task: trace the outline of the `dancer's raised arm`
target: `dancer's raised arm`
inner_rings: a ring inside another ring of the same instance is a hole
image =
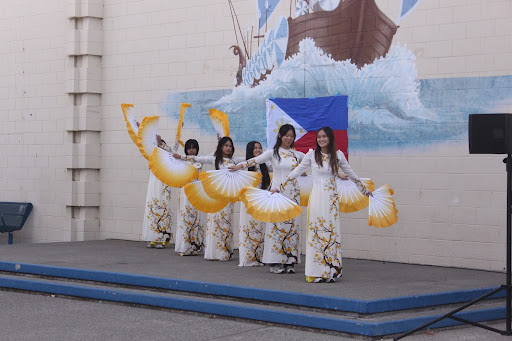
[[[239,163],[238,162],[236,166],[230,166],[229,169],[230,170],[234,171],[248,168],[256,165],[268,162],[270,162],[272,159],[273,150],[269,150],[258,156]]]

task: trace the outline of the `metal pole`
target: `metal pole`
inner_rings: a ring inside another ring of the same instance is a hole
[[[507,270],[506,287],[506,330],[509,334],[511,331],[511,277],[511,253],[511,234],[512,194],[512,157],[509,153],[508,156],[504,161],[506,161],[507,183],[507,241],[506,239],[507,247],[507,253],[506,266]]]
[[[507,182],[507,213],[506,242],[507,246],[506,267],[506,285],[492,291],[438,318],[415,329],[400,335],[392,340],[396,341],[446,318],[451,318],[460,322],[466,323],[495,332],[505,335],[512,336],[512,315],[511,310],[512,306],[511,302],[512,272],[512,227],[511,229],[512,221],[512,154],[510,154],[502,161],[506,164]],[[470,321],[453,316],[456,313],[494,294],[502,289],[506,290],[506,330],[504,331],[489,327]]]
[[[483,300],[488,297],[493,295],[502,290],[502,287],[493,290],[471,301],[456,309],[449,312],[442,316],[435,319],[416,328],[393,339],[395,341],[399,340],[407,336],[425,328],[447,318],[451,318],[451,316],[460,311],[474,304]]]

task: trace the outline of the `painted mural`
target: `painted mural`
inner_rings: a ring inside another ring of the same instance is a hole
[[[289,17],[274,18],[271,28],[269,23],[279,3],[286,0],[257,0],[256,26],[244,33],[240,28],[235,6],[228,0],[228,6],[234,25],[234,44],[230,47],[238,61],[238,68],[232,89],[210,91],[171,93],[161,105],[161,110],[178,121],[181,101],[193,104],[185,120],[199,126],[203,130],[216,134],[207,115],[210,108],[216,108],[228,114],[232,137],[236,143],[242,145],[251,140],[266,141],[265,100],[271,98],[300,98],[328,96],[340,94],[349,96],[349,144],[351,150],[384,150],[428,147],[432,145],[466,141],[468,113],[509,112],[512,106],[512,76],[418,80],[416,57],[406,45],[393,44],[393,37],[399,28],[397,24],[405,19],[421,0],[403,0],[398,18],[393,21],[380,11],[374,0],[291,0]],[[256,39],[257,50],[252,50]]]

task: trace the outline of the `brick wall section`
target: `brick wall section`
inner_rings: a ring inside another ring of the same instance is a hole
[[[65,162],[67,135],[65,129],[65,122],[67,99],[65,92],[65,61],[64,54],[67,29],[63,1],[32,1],[3,3],[0,24],[0,39],[2,46],[0,59],[0,201],[28,201],[34,203],[34,208],[22,231],[14,233],[14,242],[65,241],[66,211],[64,196],[69,182]],[[6,242],[7,236],[1,235],[1,242]]]
[[[238,61],[229,48],[235,41],[227,2],[222,0],[168,1],[147,0],[137,1],[104,0],[102,28],[103,36],[101,113],[102,117],[100,173],[99,238],[140,239],[148,175],[147,162],[142,158],[125,131],[120,104],[124,102],[135,104],[134,111],[139,119],[146,115],[159,114],[159,105],[169,93],[232,88]],[[395,189],[400,222],[389,229],[368,228],[366,215],[361,212],[343,216],[342,225],[344,255],[350,257],[495,270],[503,270],[505,247],[505,169],[500,156],[469,156],[465,140],[454,140],[452,144],[418,150],[351,152],[351,166],[361,176],[371,176],[377,185],[387,183]],[[0,54],[2,78],[8,79],[7,86],[0,85],[0,153],[8,156],[7,163],[0,163],[0,197],[4,200],[31,200],[35,205],[35,210],[21,235],[26,242],[64,240],[63,233],[67,225],[64,196],[70,181],[66,169],[65,150],[68,136],[62,121],[68,104],[64,86],[64,75],[66,16],[61,10],[62,1],[53,1],[40,5],[32,0],[33,6],[12,5],[7,13],[8,20],[0,24],[0,35],[7,38],[7,53]],[[457,1],[427,0],[420,3],[412,14],[401,22],[393,43],[405,44],[415,53],[419,79],[512,75],[512,5],[510,1],[461,0]],[[255,14],[254,0],[233,1],[243,28],[251,24]],[[214,150],[215,140],[212,134],[196,133],[194,127],[186,126],[184,138],[196,137],[201,143],[201,151],[206,154]],[[173,141],[176,121],[161,117],[162,137]],[[379,0],[378,4],[392,20],[398,14],[397,2]],[[288,17],[289,4],[284,1],[276,11]],[[51,48],[42,48],[45,38]],[[51,20],[44,13],[53,13]],[[239,156],[243,146],[237,146]],[[31,97],[23,93],[27,88]]]

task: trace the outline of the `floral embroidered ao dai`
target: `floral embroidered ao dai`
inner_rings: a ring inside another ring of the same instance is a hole
[[[204,213],[199,211],[191,205],[185,193],[184,187],[180,188],[179,209],[177,221],[177,225],[175,235],[175,251],[187,255],[194,255],[200,252],[203,248],[204,230],[203,226],[205,219]],[[200,171],[201,165],[197,163],[193,165]]]
[[[142,239],[144,241],[155,243],[169,244],[172,238],[172,234],[171,230],[172,226],[171,203],[171,187],[166,185],[156,178],[156,176],[150,171],[143,224]]]
[[[262,259],[262,263],[273,264],[294,264],[300,262],[299,245],[299,231],[296,218],[280,223],[266,223],[265,228],[264,247]],[[273,170],[273,174],[272,189],[278,186],[293,169],[298,166],[304,155],[303,153],[290,149],[279,148],[280,161],[274,155],[274,150],[269,150],[258,156],[240,164],[245,168],[260,164],[270,162]],[[292,200],[298,204],[300,203],[300,193],[297,181],[293,179],[287,187],[281,194]]]
[[[266,224],[251,217],[247,212],[244,203],[241,201],[240,206],[239,241],[239,266],[253,266],[264,265],[262,260],[264,247],[265,231]],[[261,173],[260,164],[255,164],[255,171]],[[268,164],[266,168],[270,168]],[[261,183],[259,187],[261,189]]]
[[[204,236],[204,258],[208,260],[212,260],[227,261],[231,259],[233,255],[233,233],[232,229],[233,207],[233,203],[229,203],[225,208],[218,212],[214,213],[209,213],[207,216],[207,224]],[[181,158],[187,161],[198,162],[204,164],[215,164],[215,156],[185,156]],[[225,169],[236,164],[236,162],[231,158],[223,158],[219,165],[219,169]]]
[[[336,184],[336,176],[332,174],[329,162],[330,156],[322,153],[322,166],[318,165],[315,159],[315,153],[312,149],[308,151],[300,165],[288,175],[280,188],[289,187],[291,182],[311,167],[313,184],[308,206],[308,224],[307,233],[305,274],[309,277],[328,279],[341,277],[342,273],[341,238],[338,194]],[[338,151],[337,155],[339,168],[353,180],[360,185],[357,176],[351,168],[342,152]]]

